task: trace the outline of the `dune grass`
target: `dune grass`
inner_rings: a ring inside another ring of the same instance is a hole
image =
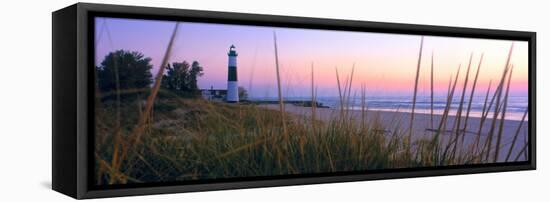
[[[361,106],[359,119],[353,116],[352,108],[355,95],[351,96],[355,63],[342,86],[337,67],[335,73],[340,105],[336,116],[328,120],[318,120],[316,104],[311,106],[311,116],[301,116],[285,111],[279,69],[276,33],[273,37],[279,101],[277,111],[253,104],[232,104],[210,101],[199,98],[184,98],[160,88],[157,84],[163,78],[158,76],[156,82],[151,89],[138,89],[116,92],[117,96],[126,93],[139,93],[148,97],[143,107],[141,99],[129,100],[105,100],[96,106],[96,134],[95,138],[96,176],[95,183],[99,185],[150,182],[195,180],[337,172],[471,164],[499,162],[499,151],[502,146],[502,133],[512,73],[508,63],[512,50],[512,46],[499,84],[489,102],[491,87],[487,89],[480,125],[475,134],[475,141],[467,145],[457,144],[465,135],[473,96],[482,59],[479,63],[472,87],[468,88],[468,80],[471,61],[465,74],[460,99],[459,114],[451,114],[451,108],[460,78],[461,68],[460,64],[454,76],[450,77],[445,108],[431,134],[413,139],[414,112],[410,116],[409,125],[404,130],[399,121],[384,123],[376,116],[368,116],[366,85],[362,83],[360,91]],[[511,158],[523,123],[528,112],[526,111],[505,157],[505,162]],[[423,42],[422,37],[417,67],[412,112],[416,101]],[[317,92],[313,62],[311,68],[311,102],[317,103]],[[515,157],[516,161],[527,154],[528,143],[524,143]],[[481,138],[485,120],[491,122],[487,138]],[[471,88],[468,106],[463,108],[467,89]],[[450,135],[447,135],[448,123],[454,117]],[[431,90],[433,95],[433,57],[432,53]],[[96,96],[108,96],[111,92],[97,92]],[[432,109],[430,116],[431,125],[435,122]],[[465,122],[461,123],[461,112],[466,114]],[[162,75],[162,67],[156,75]],[[165,54],[169,55],[170,45]]]

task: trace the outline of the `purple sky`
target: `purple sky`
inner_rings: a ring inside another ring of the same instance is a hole
[[[354,89],[359,89],[362,83],[367,84],[367,93],[373,95],[411,95],[421,36],[356,32],[299,29],[196,23],[181,23],[170,61],[175,62],[187,61],[191,62],[195,60],[202,64],[205,75],[199,79],[199,88],[226,88],[227,72],[227,52],[230,45],[234,44],[239,55],[237,59],[239,85],[247,88],[251,97],[270,97],[276,95],[276,86],[273,41],[273,30],[277,33],[284,96],[310,96],[311,63],[314,63],[316,85],[320,96],[337,96],[335,69],[337,66],[343,83],[355,62]],[[480,89],[486,89],[489,80],[497,81],[504,66],[511,41],[441,37],[425,37],[419,91],[421,95],[429,94],[429,62],[432,51],[435,55],[435,76],[436,90],[440,95],[446,91],[449,78],[459,64],[466,66],[470,53],[475,53],[471,73],[472,79],[481,53],[485,55],[478,85]],[[160,64],[175,22],[108,18],[96,18],[96,64],[100,63],[108,52],[120,49],[142,52],[146,56],[152,58],[154,76]],[[512,80],[512,93],[525,96],[527,88],[527,42],[516,42],[512,59],[515,68]]]

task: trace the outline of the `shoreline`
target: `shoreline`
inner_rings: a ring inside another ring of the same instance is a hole
[[[410,113],[412,106],[410,103],[411,98],[399,96],[391,97],[381,97],[367,98],[365,99],[368,109],[373,111],[404,112]],[[524,96],[516,96],[517,100],[508,104],[505,120],[512,120],[521,121],[525,110],[527,106],[518,103],[523,101]],[[322,97],[315,100],[316,104],[318,108],[327,108],[340,109],[339,100],[335,97]],[[311,106],[313,101],[308,97],[291,97],[284,99],[285,104],[293,104],[297,106],[302,106],[307,107]],[[428,99],[423,101],[417,101],[415,114],[431,114],[431,107]],[[480,118],[484,104],[478,100],[471,103],[470,117],[476,117]],[[247,100],[247,102],[260,105],[269,104],[278,104],[278,98],[256,98],[258,97]],[[444,111],[447,100],[438,100],[437,95],[435,101],[434,99],[433,108],[434,115],[438,114],[442,115]],[[348,106],[344,106],[345,109],[361,111],[360,100],[353,98],[350,102]],[[451,105],[450,114],[456,114],[459,106],[457,102],[453,102]],[[493,113],[493,109],[489,111],[489,117]]]
[[[386,130],[399,130],[404,131],[409,130],[411,112],[381,111],[369,109],[365,111],[365,118],[367,123],[377,120]],[[430,124],[431,114],[415,113],[413,123],[413,141],[432,136],[438,128],[442,115],[433,114],[433,129]],[[502,132],[501,147],[499,154],[499,161],[504,159],[518,127],[522,121],[504,119]],[[481,118],[477,117],[469,117],[464,135],[464,146],[472,144],[477,139]],[[322,121],[327,122],[340,115],[340,109],[328,108],[316,108],[316,119]],[[285,104],[285,112],[299,116],[311,117],[312,112],[310,107],[297,106],[290,104]],[[511,156],[517,155],[520,151],[524,143],[527,132],[528,120],[525,120],[519,134]],[[440,133],[443,141],[448,140],[452,127],[455,122],[456,117],[449,115],[447,119],[446,128],[445,132]],[[481,132],[481,141],[483,142],[489,132],[492,122],[492,117],[485,120]],[[348,110],[350,117],[355,120],[361,121],[362,111],[358,110]],[[273,110],[279,110],[279,105],[273,104],[262,104],[257,106]],[[497,119],[495,122],[496,127],[494,132],[493,145],[496,145],[496,138],[501,119]],[[464,113],[460,124],[463,128],[466,121]]]

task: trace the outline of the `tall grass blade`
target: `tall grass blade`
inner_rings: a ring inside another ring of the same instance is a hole
[[[465,131],[460,131],[461,122],[462,118],[462,114],[465,96],[467,90],[467,86],[469,78],[469,73],[473,56],[473,53],[471,53],[468,65],[465,76],[465,78],[462,90],[461,95],[460,101],[456,116],[455,117],[455,121],[456,125],[454,127],[455,133],[455,137],[452,155],[452,159],[455,156],[458,145],[458,138],[460,137],[461,133],[465,136]]]
[[[527,160],[527,149],[529,145],[528,141],[527,140],[527,133],[524,138],[524,145],[518,154],[516,155],[515,160],[517,162],[521,156],[522,155],[524,155],[525,160]]]
[[[363,83],[361,86],[361,130],[363,131],[365,129],[366,117],[367,113],[366,112],[366,85]]]
[[[164,70],[168,64],[168,60],[170,57],[172,49],[177,33],[179,26],[179,22],[176,22],[174,29],[171,36],[166,50],[163,59],[156,76],[155,81],[150,94],[147,99],[145,108],[143,112],[139,118],[136,127],[133,129],[128,137],[129,140],[127,145],[123,145],[122,149],[122,153],[120,158],[117,164],[114,169],[119,171],[122,161],[126,158],[129,147],[135,148],[139,144],[140,140],[145,128],[146,123],[147,123],[149,118],[152,111],[154,101],[160,88],[161,81],[164,74]]]
[[[414,116],[415,114],[416,100],[418,88],[420,70],[423,46],[424,36],[422,36],[421,39],[419,53],[416,71],[414,90],[412,104],[412,108],[410,116],[409,131],[409,133],[407,137],[408,146],[407,147],[407,155],[411,154],[410,153],[410,149],[412,144],[411,139],[413,131]]]
[[[280,113],[281,123],[283,130],[283,134],[285,139],[288,139],[288,135],[287,130],[285,116],[284,99],[283,99],[281,83],[280,72],[278,54],[277,44],[277,40],[275,31],[273,32],[274,48],[275,58],[276,72],[278,91],[279,107]]]
[[[349,80],[348,92],[346,100],[346,109],[349,109],[345,111],[347,116],[349,111],[350,97],[351,92],[353,77],[354,75],[355,63],[353,63],[351,72]]]
[[[471,108],[474,97],[476,87],[479,74],[482,62],[484,57],[484,53],[482,53],[480,58],[479,63],[477,68],[475,77],[473,83],[472,88],[470,93],[470,97],[468,105],[465,119],[464,126],[462,130],[465,132],[467,131],[468,124]],[[462,138],[462,144],[464,141],[465,135],[463,135]]]
[[[160,88],[161,81],[163,77],[165,68],[168,63],[172,49],[173,44],[175,40],[179,26],[179,22],[177,22],[172,33],[171,37],[164,55],[163,59],[156,76],[155,81],[150,94],[147,99],[146,105],[143,113],[140,117],[136,129],[135,127],[130,136],[132,141],[132,145],[139,143],[145,124],[151,112],[154,101]]]
[[[442,131],[446,131],[446,125],[449,114],[457,83],[460,73],[461,65],[459,65],[454,81],[452,86],[449,90],[448,92],[447,99],[443,115],[442,116],[435,136],[434,141],[437,146],[436,147],[435,152],[439,153],[440,148],[441,144],[439,140],[439,137],[442,132]],[[447,148],[444,152],[443,156],[439,158],[439,154],[436,155],[436,159],[440,159],[441,158],[445,159],[446,157],[447,150],[449,146],[449,142],[446,147]],[[452,82],[452,79],[450,79],[450,82]],[[449,140],[453,138],[449,137]],[[440,161],[442,160],[437,160]]]
[[[523,123],[524,123],[528,113],[528,108],[527,108],[524,113],[522,117],[522,119],[519,125],[518,126],[516,131],[509,149],[505,159],[505,162],[509,162],[508,161],[513,151],[513,147],[514,148],[518,137],[522,127]]]
[[[510,71],[508,75],[508,78],[506,90],[504,97],[503,106],[501,115],[500,122],[497,139],[496,146],[495,154],[493,160],[495,162],[497,162],[500,150],[501,150],[500,144],[501,144],[502,135],[503,131],[503,127],[505,123],[505,117],[507,108],[508,100],[509,93],[511,80],[513,72],[513,66],[511,66],[510,69]]]
[[[430,128],[433,129],[434,129],[434,90],[434,54],[432,50],[431,60],[431,64],[430,79]]]
[[[343,107],[344,103],[341,86],[339,74],[338,69],[339,68],[335,67],[337,83],[339,96],[340,106],[340,114],[343,114]]]
[[[315,126],[316,118],[316,109],[317,105],[315,91],[314,72],[314,66],[312,61],[311,66],[311,97],[312,101],[311,105],[312,115],[312,120],[311,118],[313,134],[316,134],[316,124]]]
[[[485,157],[488,161],[491,151],[492,144],[493,140],[493,137],[496,125],[496,120],[500,111],[500,105],[501,97],[505,80],[507,74],[509,69],[509,65],[511,57],[513,50],[514,44],[513,42],[510,48],[502,76],[499,83],[499,87],[495,93],[496,95],[496,102],[492,121],[487,142],[487,148],[486,157]]]
[[[490,79],[486,94],[483,107],[482,106],[482,111],[480,119],[480,123],[478,129],[478,131],[476,135],[476,139],[474,143],[475,146],[472,148],[471,153],[474,153],[474,147],[476,151],[477,150],[479,149],[479,145],[481,138],[481,134],[487,115],[486,113],[490,110],[490,105],[488,109],[487,107],[488,99],[491,87],[492,81]]]

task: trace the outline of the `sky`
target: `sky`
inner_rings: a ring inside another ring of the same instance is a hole
[[[311,70],[313,66],[315,84],[318,97],[338,95],[336,68],[343,86],[355,66],[352,87],[354,92],[360,90],[363,83],[367,88],[367,96],[404,96],[413,94],[421,37],[420,35],[411,35],[307,29],[181,22],[169,62],[197,61],[204,67],[204,76],[199,78],[199,88],[225,89],[227,84],[228,53],[230,45],[235,45],[238,54],[237,65],[239,85],[247,89],[250,97],[277,97],[277,86],[273,34],[276,33],[283,93],[287,97],[307,97],[311,95]],[[523,41],[514,41],[447,37],[425,36],[421,60],[418,92],[420,96],[427,96],[430,92],[430,70],[432,53],[434,58],[434,83],[436,95],[444,95],[447,91],[450,78],[456,74],[458,66],[462,66],[457,86],[462,86],[471,53],[473,55],[469,80],[469,86],[473,80],[482,52],[484,55],[475,95],[484,95],[491,80],[493,90],[500,78],[512,43],[514,47],[510,63],[514,66],[510,92],[512,96],[526,96],[528,87],[528,43]],[[171,35],[176,23],[172,21],[142,20],[110,18],[95,18],[96,60],[97,66],[109,52],[121,49],[140,52],[151,58],[153,67],[152,74],[156,75]]]

